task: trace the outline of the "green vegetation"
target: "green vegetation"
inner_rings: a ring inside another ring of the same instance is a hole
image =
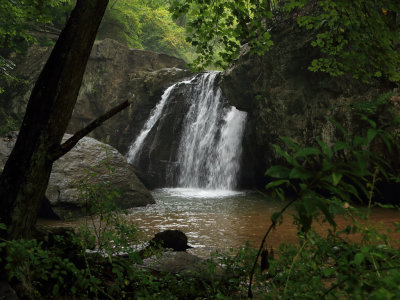
[[[184,57],[190,47],[185,40],[184,27],[172,21],[172,15],[169,11],[170,4],[165,1],[143,0],[119,0],[112,1],[108,7],[99,30],[98,38],[102,39],[107,37],[118,40],[125,45],[136,48],[162,52],[173,55]],[[51,42],[40,34],[55,32],[63,28],[73,7],[74,0],[30,1],[9,1],[1,0],[0,5],[0,43],[3,52],[15,52],[20,53],[25,51],[27,47],[39,40],[43,44]],[[1,66],[7,67],[7,61],[1,61]]]
[[[154,51],[176,56],[190,61],[194,55],[194,50],[186,41],[185,22],[174,22],[169,11],[170,5],[168,1],[141,0],[119,0],[111,2],[107,9],[98,33],[97,39],[112,38],[129,47]],[[64,27],[74,5],[74,0],[30,1],[14,0],[16,1],[0,0],[0,78],[7,82],[18,81],[12,74],[12,70],[15,66],[13,61],[16,54],[24,53],[32,44],[39,43],[43,46],[52,46],[61,29]],[[4,92],[4,82],[0,88],[0,93]]]
[[[292,270],[296,266],[294,289],[288,299],[293,297],[316,298],[327,296],[334,298],[340,297],[361,299],[367,294],[383,295],[389,299],[395,298],[400,292],[399,286],[390,282],[397,282],[400,269],[400,252],[397,245],[392,245],[387,235],[377,233],[376,229],[360,225],[357,218],[363,215],[348,204],[357,201],[368,205],[367,218],[372,205],[382,205],[374,202],[377,182],[383,179],[387,182],[399,182],[399,170],[386,162],[382,153],[378,154],[371,150],[372,144],[378,140],[385,145],[390,153],[398,153],[399,138],[377,128],[375,122],[365,117],[364,121],[370,126],[365,136],[352,137],[337,123],[338,129],[342,131],[346,140],[329,145],[318,139],[316,147],[302,148],[290,139],[282,138],[289,150],[285,151],[276,144],[275,149],[286,161],[287,165],[273,166],[265,173],[274,179],[265,187],[282,200],[291,199],[289,203],[279,212],[272,215],[271,224],[261,244],[257,257],[268,256],[268,250],[262,250],[270,232],[282,219],[283,212],[290,206],[295,206],[294,222],[297,226],[301,247],[294,250],[283,246],[283,253],[292,257],[292,261],[284,262],[287,257],[280,255],[281,262],[289,268],[288,274],[279,279],[275,277],[276,269],[272,271],[276,291],[267,295],[273,299],[279,295],[287,296],[288,284]],[[326,238],[322,238],[311,231],[312,222],[329,222],[332,228]],[[363,239],[361,244],[344,241],[340,235],[358,232],[362,234]],[[339,214],[352,221],[344,231],[336,232],[337,225],[335,219]],[[329,287],[324,287],[324,278],[334,278]],[[256,267],[255,263],[249,277],[251,282]],[[394,224],[399,232],[399,224]],[[249,297],[252,292],[250,284]],[[388,205],[384,207],[396,208]],[[281,266],[277,268],[282,272]],[[333,263],[326,264],[329,260]],[[385,283],[378,284],[381,280]],[[302,263],[298,263],[298,258]]]
[[[108,37],[117,40],[130,47],[154,51],[168,54],[184,58],[188,58],[191,48],[185,39],[186,37],[184,28],[176,23],[172,19],[172,14],[168,11],[170,4],[166,1],[159,1],[147,0],[143,1],[133,0],[121,0],[113,2],[109,5],[99,30],[98,38],[102,39]]]
[[[333,76],[348,74],[365,82],[369,82],[375,77],[384,77],[391,81],[396,82],[400,81],[398,70],[400,63],[400,56],[396,45],[399,41],[399,25],[396,17],[400,12],[400,2],[390,0],[368,1],[359,0],[353,1],[342,0],[338,1],[294,0],[281,1],[261,0],[240,0],[236,1],[222,0],[211,1],[189,0],[174,0],[172,7],[175,17],[190,16],[187,26],[190,34],[189,41],[200,55],[194,62],[201,67],[205,67],[215,61],[218,65],[225,67],[237,57],[240,47],[244,43],[248,43],[252,53],[261,55],[272,46],[271,33],[285,14],[294,11],[293,17],[297,19],[298,24],[303,27],[314,35],[313,46],[320,49],[320,57],[313,60],[310,66],[309,70],[326,72]],[[220,45],[217,51],[215,45]]]

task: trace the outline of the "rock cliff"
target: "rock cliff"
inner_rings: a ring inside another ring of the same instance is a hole
[[[133,105],[105,123],[90,135],[94,138],[105,141],[118,149],[121,153],[125,153],[132,139],[141,128],[152,108],[160,98],[164,89],[173,83],[184,77],[190,76],[190,72],[186,68],[183,60],[167,55],[153,52],[128,48],[110,39],[95,42],[87,67],[76,106],[67,132],[72,133],[81,128],[114,106],[126,100],[131,100]],[[50,48],[35,47],[30,48],[26,56],[17,59],[13,75],[24,80],[21,82],[12,84],[6,88],[6,92],[0,95],[0,115],[4,118],[0,118],[0,127],[17,127],[23,117],[26,104],[29,99],[30,92],[51,50]]]
[[[377,98],[381,94],[392,90],[393,86],[382,81],[368,85],[362,84],[348,77],[332,77],[322,73],[314,73],[308,70],[312,60],[319,54],[317,49],[311,47],[312,33],[299,28],[295,20],[288,18],[274,25],[271,32],[273,37],[274,45],[269,52],[262,56],[250,55],[248,45],[243,46],[239,58],[221,75],[220,84],[224,94],[231,104],[249,113],[248,123],[244,140],[243,175],[242,183],[249,187],[256,186],[263,187],[265,183],[264,171],[272,165],[281,162],[272,145],[277,144],[283,145],[278,137],[283,136],[292,138],[304,146],[315,145],[315,137],[319,138],[328,144],[340,137],[340,131],[328,119],[334,119],[344,126],[350,134],[361,134],[365,129],[357,116],[354,104]],[[393,114],[399,108],[389,101],[377,116],[373,116],[380,125],[387,128],[393,125]]]

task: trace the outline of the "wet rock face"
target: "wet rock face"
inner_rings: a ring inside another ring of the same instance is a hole
[[[190,76],[190,72],[185,67],[186,63],[182,60],[168,55],[147,51],[128,48],[111,39],[106,39],[95,43],[88,63],[79,95],[67,132],[72,134],[86,125],[91,121],[105,113],[109,109],[127,100],[131,101],[132,105],[114,117],[92,132],[90,136],[108,143],[118,149],[121,153],[125,154],[133,138],[141,128],[148,116],[152,107],[158,102],[164,90],[173,83],[185,77]],[[6,92],[0,95],[0,113],[6,116],[0,120],[0,127],[10,120],[18,124],[22,121],[27,101],[29,100],[30,92],[50,53],[51,48],[41,48],[35,46],[29,50],[26,56],[17,60],[13,75],[22,78],[25,82],[16,83],[6,88]]]
[[[127,163],[125,158],[114,148],[89,137],[85,137],[69,152],[54,163],[46,194],[52,208],[56,214],[62,218],[70,214],[77,216],[81,214],[80,209],[83,199],[80,187],[89,186],[98,186],[106,184],[106,188],[118,191],[123,195],[115,198],[117,206],[123,209],[155,203],[150,193],[139,180],[134,173],[132,167]],[[0,138],[0,169],[1,171],[10,152],[15,142],[16,132],[8,136]],[[72,135],[65,135],[63,141],[67,139]]]
[[[161,117],[152,128],[144,142],[140,154],[140,160],[135,165],[135,170],[138,176],[148,188],[157,188],[167,186],[171,184],[168,180],[168,176],[172,176],[171,171],[177,162],[177,153],[180,141],[180,135],[185,117],[188,111],[189,106],[185,99],[187,99],[189,91],[185,84],[178,84],[171,93],[168,101],[165,106]],[[192,84],[196,84],[199,79],[195,79]],[[157,100],[160,101],[161,97]]]
[[[310,46],[310,42],[313,37],[310,33],[298,27],[296,22],[292,20],[288,20],[276,25],[272,32],[274,46],[263,56],[250,55],[248,46],[243,46],[241,55],[221,77],[220,84],[224,94],[230,103],[238,108],[249,113],[248,122],[244,139],[242,181],[244,186],[251,187],[256,186],[263,187],[265,183],[264,172],[270,166],[282,162],[271,145],[276,144],[283,146],[280,136],[290,137],[305,147],[315,145],[315,136],[329,144],[340,138],[340,131],[327,118],[335,119],[351,134],[361,134],[365,127],[361,126],[359,117],[354,115],[351,104],[355,102],[373,98],[394,88],[389,85],[381,82],[368,86],[360,83],[350,78],[340,77],[335,78],[323,73],[314,73],[309,71],[308,67],[313,59],[319,55],[318,50]]]

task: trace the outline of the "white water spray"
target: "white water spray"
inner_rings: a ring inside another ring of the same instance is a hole
[[[246,121],[246,113],[224,103],[220,88],[216,86],[215,82],[218,72],[209,72],[196,77],[189,81],[180,82],[169,87],[164,93],[161,100],[153,110],[139,135],[131,146],[127,155],[128,162],[135,163],[140,158],[140,154],[144,141],[155,124],[162,116],[164,107],[172,97],[171,93],[177,84],[187,84],[187,89],[185,105],[189,108],[183,120],[180,136],[180,140],[176,155],[176,161],[170,169],[170,175],[176,172],[175,183],[178,187],[185,188],[224,190],[231,190],[237,187],[237,179],[239,174],[242,149],[241,145]],[[198,81],[193,85],[194,80]]]

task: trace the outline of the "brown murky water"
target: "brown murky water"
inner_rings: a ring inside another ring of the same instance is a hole
[[[214,250],[240,247],[248,240],[253,247],[258,247],[261,240],[270,223],[270,218],[273,213],[280,210],[286,204],[272,199],[268,199],[262,195],[254,192],[240,192],[210,191],[187,189],[161,189],[153,191],[153,195],[156,200],[156,204],[141,208],[137,208],[129,210],[129,220],[134,223],[143,231],[146,238],[150,238],[157,232],[168,229],[179,229],[187,234],[190,245],[194,247],[190,252],[203,257],[207,256]],[[276,249],[282,242],[297,242],[296,234],[297,230],[293,222],[290,209],[285,215],[283,224],[273,231],[268,240],[268,245]],[[392,209],[374,208],[368,223],[379,224],[380,227],[389,226],[394,222],[400,222],[400,212]],[[316,230],[321,233],[327,232],[329,226],[316,224]],[[344,228],[349,222],[339,218],[338,222],[339,228]],[[400,240],[400,234],[392,235],[393,240]],[[359,239],[356,235],[352,239]]]

